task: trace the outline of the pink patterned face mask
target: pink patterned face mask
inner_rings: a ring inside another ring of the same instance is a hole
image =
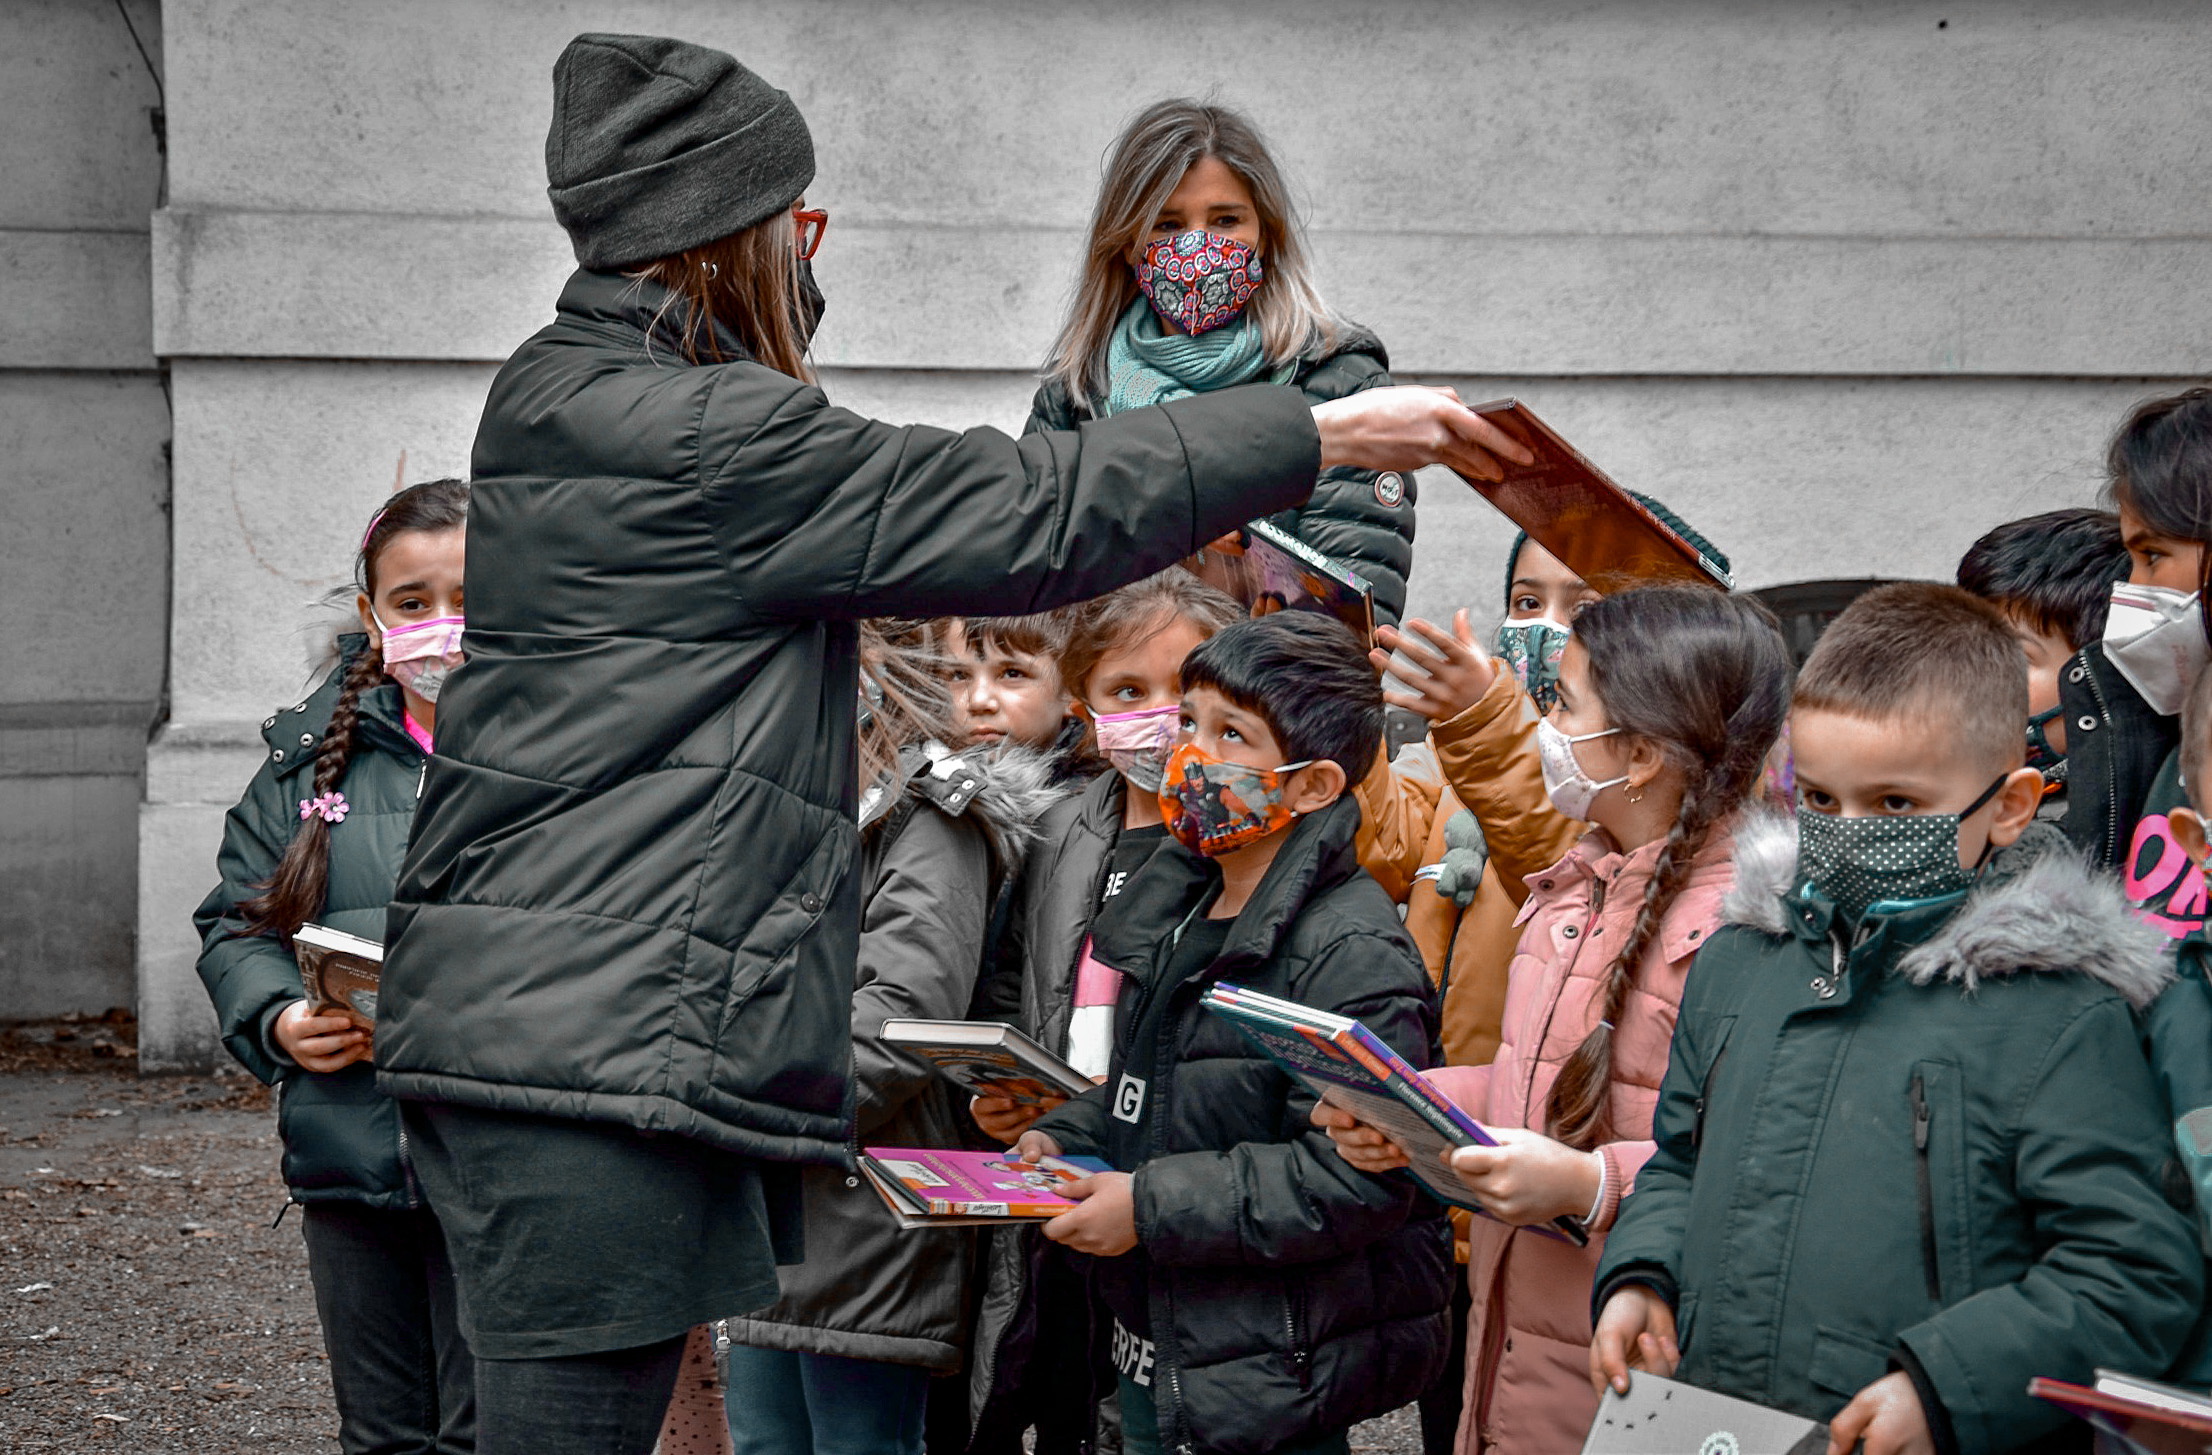
[[[1159,707],[1099,716],[1093,719],[1100,751],[1133,787],[1144,793],[1158,794],[1163,784],[1165,765],[1179,733],[1181,709],[1178,702]]]
[[[1251,248],[1231,236],[1194,229],[1152,243],[1144,251],[1135,269],[1137,282],[1158,313],[1189,335],[1201,334],[1233,322],[1240,315],[1265,276],[1259,257]]]
[[[466,619],[462,616],[440,617],[388,629],[372,611],[372,617],[382,634],[382,655],[387,673],[427,702],[435,704],[449,673],[462,664],[461,641]]]

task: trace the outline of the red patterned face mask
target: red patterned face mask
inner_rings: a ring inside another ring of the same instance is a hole
[[[1184,743],[1169,757],[1160,794],[1161,810],[1170,834],[1191,851],[1210,858],[1226,854],[1287,827],[1297,816],[1283,801],[1285,775],[1311,765],[1311,759],[1268,770],[1211,757],[1195,743]]]
[[[1250,247],[1232,237],[1194,229],[1157,241],[1146,247],[1135,269],[1137,283],[1158,313],[1189,335],[1202,334],[1235,321],[1265,276],[1259,257]]]

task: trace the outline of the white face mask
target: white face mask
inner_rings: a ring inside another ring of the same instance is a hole
[[[2190,687],[2212,657],[2200,618],[2197,593],[2184,593],[2170,588],[2115,584],[2102,640],[2106,657],[2155,712],[2167,716],[2179,714]]]
[[[388,674],[428,703],[435,704],[450,672],[462,664],[461,641],[465,620],[459,616],[431,619],[394,628],[386,627],[372,609],[371,616],[382,635],[382,656]]]
[[[1615,728],[1570,737],[1545,718],[1537,722],[1537,739],[1541,769],[1549,797],[1560,812],[1573,819],[1588,820],[1590,805],[1599,791],[1628,782],[1627,774],[1602,782],[1592,781],[1584,771],[1574,750],[1574,744],[1617,734],[1620,730]]]

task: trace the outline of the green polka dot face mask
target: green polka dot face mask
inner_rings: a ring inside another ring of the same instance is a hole
[[[1979,811],[2002,789],[2007,776],[2000,776],[1961,813],[1849,817],[1799,808],[1798,882],[1833,902],[1842,918],[1854,924],[1875,905],[1898,901],[1919,902],[1959,894],[1971,887],[1982,861],[1969,870],[1959,862],[1961,821]]]

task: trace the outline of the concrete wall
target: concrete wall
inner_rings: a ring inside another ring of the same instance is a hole
[[[583,27],[670,32],[724,46],[793,94],[815,128],[821,168],[810,198],[834,215],[817,271],[832,304],[817,350],[841,401],[895,420],[1016,426],[1062,303],[1103,150],[1132,109],[1163,94],[1207,92],[1251,110],[1273,138],[1305,201],[1325,286],[1344,311],[1378,329],[1405,375],[1525,398],[1626,483],[1655,491],[1721,542],[1746,586],[1835,574],[1942,574],[1987,523],[2089,494],[2099,440],[2125,403],[2162,381],[2212,372],[2212,195],[2198,185],[2212,56],[2203,9],[2190,4],[1847,4],[1225,3],[1208,13],[1220,46],[1195,45],[1187,7],[693,0],[591,4],[408,0],[335,8],[278,0],[172,0],[165,8],[172,146],[169,204],[153,219],[154,341],[175,379],[177,577],[172,594],[172,725],[153,750],[142,832],[141,970],[149,1065],[213,1054],[181,917],[206,880],[215,824],[257,761],[252,725],[299,690],[312,597],[331,584],[404,449],[409,480],[461,469],[490,366],[546,317],[569,258],[541,190],[549,66]],[[1505,530],[1464,487],[1425,478],[1414,609],[1495,608]]]
[[[27,0],[0,9],[0,375],[0,1019],[100,1010],[133,1000],[138,805],[148,733],[160,711],[168,598],[168,414],[151,342],[149,218],[159,201],[161,157],[152,121],[159,91],[112,0]],[[158,66],[161,28],[154,0],[130,0],[126,10]]]

